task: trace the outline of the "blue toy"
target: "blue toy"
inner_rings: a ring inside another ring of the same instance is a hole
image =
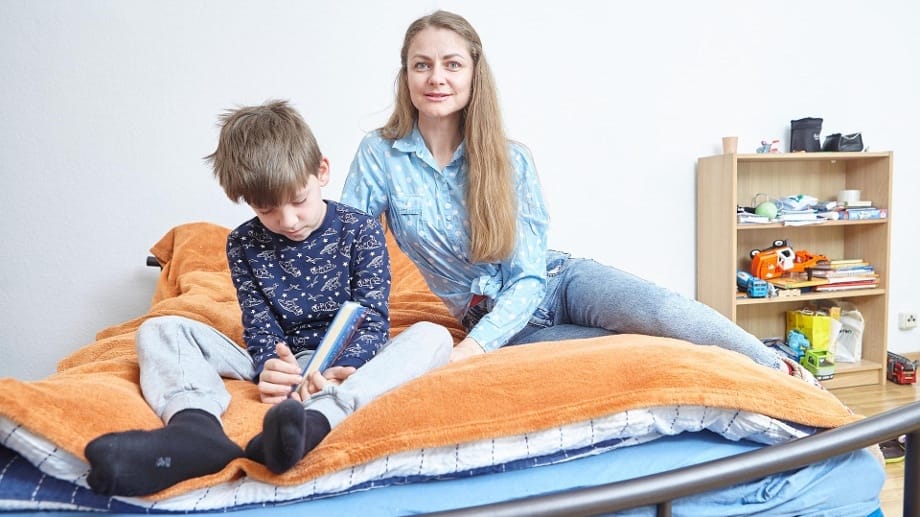
[[[790,357],[797,362],[801,363],[807,349],[810,349],[810,342],[806,336],[802,332],[793,329],[788,332],[786,342],[787,350],[785,350]]]
[[[736,276],[736,282],[739,288],[747,293],[750,298],[762,298],[767,297],[769,292],[768,283],[764,280],[756,277],[742,270],[738,270]]]

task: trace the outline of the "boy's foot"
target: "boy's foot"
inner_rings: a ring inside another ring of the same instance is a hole
[[[904,461],[906,453],[906,449],[904,441],[904,435],[881,443],[879,445],[886,464]]]
[[[263,464],[276,474],[286,472],[298,462],[310,451],[315,448],[330,431],[330,423],[324,415],[314,410],[305,410],[300,402],[289,399],[273,407],[266,413],[263,423],[263,432],[257,435],[247,444],[245,452],[246,457]]]
[[[243,456],[243,450],[226,436],[218,419],[206,412],[194,408],[177,413],[164,428],[150,431],[130,431],[105,434],[91,441],[84,451],[91,468],[87,481],[95,492],[106,495],[138,496],[153,494],[184,480],[218,472],[234,459]]]

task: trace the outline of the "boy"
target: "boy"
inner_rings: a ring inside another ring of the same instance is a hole
[[[225,193],[233,202],[245,201],[257,215],[237,228],[228,236],[227,253],[231,275],[241,307],[247,353],[214,328],[186,318],[171,316],[148,319],[139,329],[136,336],[142,393],[166,425],[158,430],[110,433],[92,440],[84,450],[91,467],[87,482],[95,492],[112,495],[134,496],[152,494],[184,480],[220,471],[228,462],[245,455],[279,474],[289,469],[318,444],[333,427],[358,408],[388,390],[449,361],[453,341],[445,328],[425,322],[414,325],[388,344],[390,264],[380,223],[353,208],[322,198],[321,190],[329,181],[329,161],[321,153],[310,130],[299,114],[284,101],[274,101],[229,111],[222,117],[218,149],[208,158]],[[250,441],[245,452],[224,433],[220,419],[230,400],[221,377],[257,380],[261,402],[276,404],[265,416],[262,432]],[[351,299],[368,308],[366,317],[342,356],[326,372],[315,372],[298,392],[291,389],[303,381],[300,371],[320,341],[339,306]]]

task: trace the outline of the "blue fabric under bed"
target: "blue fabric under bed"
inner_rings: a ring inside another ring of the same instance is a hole
[[[555,465],[457,479],[388,486],[328,498],[290,504],[228,509],[241,516],[332,515],[391,516],[416,514],[503,501],[619,481],[730,456],[757,449],[764,446],[747,441],[733,442],[706,431],[661,438],[657,440]],[[867,451],[860,450],[791,472],[674,501],[673,515],[706,516],[740,515],[862,517],[880,514],[878,497],[885,478],[884,470],[877,459]],[[82,487],[47,476],[9,449],[0,447],[0,508],[15,514],[19,511],[32,513],[37,510],[80,515],[82,511],[106,511],[118,513],[145,513],[150,511],[116,499],[99,496]],[[622,515],[653,515],[653,509],[647,508],[617,514]]]

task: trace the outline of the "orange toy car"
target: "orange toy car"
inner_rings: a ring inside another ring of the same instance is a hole
[[[763,250],[757,249],[751,250],[750,255],[752,260],[751,267],[751,274],[759,278],[766,280],[779,277],[786,271],[791,271],[795,264],[795,253],[785,240],[775,240],[770,248]]]
[[[828,260],[826,256],[818,254],[813,254],[804,250],[794,251],[787,240],[775,240],[770,248],[763,250],[757,249],[751,250],[750,255],[752,260],[751,267],[751,274],[764,280],[781,277],[784,273],[799,272],[804,272],[809,268],[813,267],[819,262]]]

